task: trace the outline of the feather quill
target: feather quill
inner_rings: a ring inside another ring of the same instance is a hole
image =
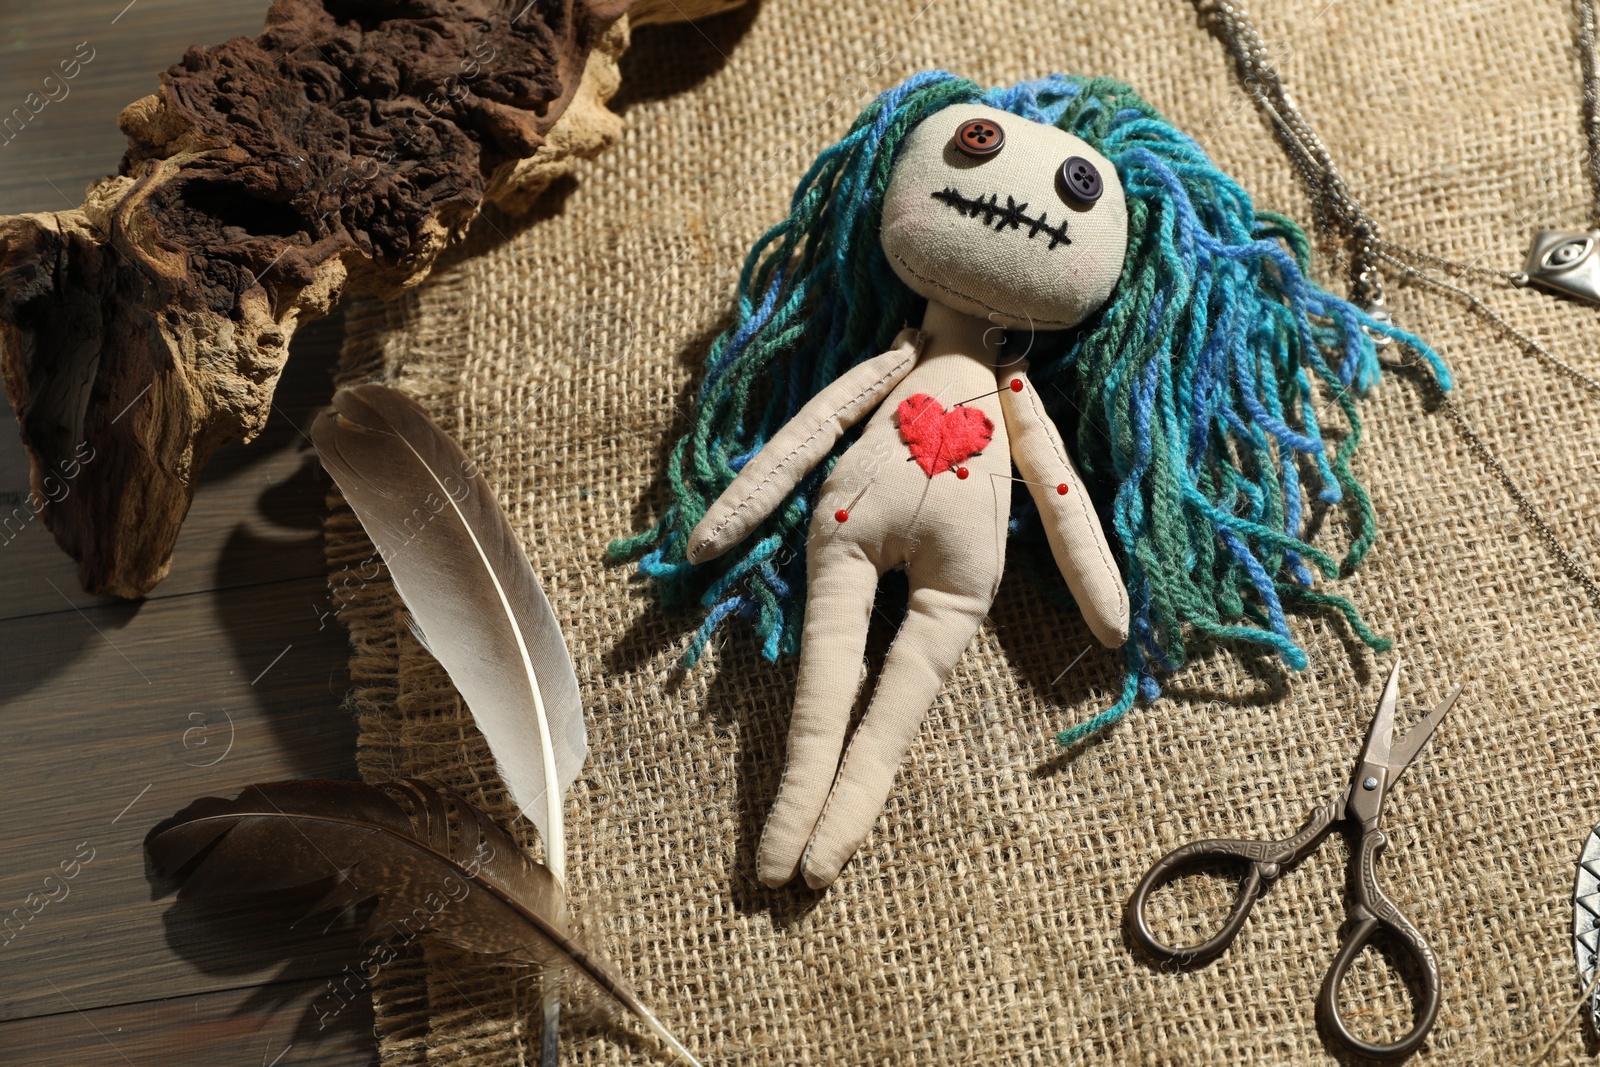
[[[456,793],[416,780],[400,780],[379,786],[333,781],[280,782],[248,786],[236,799],[201,798],[150,831],[144,844],[155,868],[166,877],[182,877],[184,894],[281,890],[332,879],[332,889],[313,910],[314,914],[376,901],[366,923],[371,931],[392,924],[470,952],[541,965],[571,964],[633,1014],[688,1064],[699,1063],[654,1015],[612,965],[596,955],[572,929],[561,884],[545,866],[531,859],[490,817]]]
[[[397,589],[410,612],[413,633],[446,669],[487,741],[514,801],[538,828],[545,843],[546,861],[558,884],[565,886],[564,797],[587,757],[586,732],[577,682],[560,628],[519,539],[475,462],[412,399],[386,386],[367,384],[338,391],[333,408],[316,421],[311,436],[324,464],[383,557]],[[559,991],[552,982],[545,998],[542,1065],[555,1067],[559,1031]]]
[[[550,870],[565,883],[564,797],[587,757],[587,740],[577,680],[557,621],[519,539],[476,464],[412,399],[386,386],[367,384],[339,390],[330,411],[318,417],[310,434],[323,463],[382,556],[421,641],[447,671],[487,741],[513,800],[541,831]]]

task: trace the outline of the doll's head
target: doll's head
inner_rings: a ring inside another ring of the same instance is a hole
[[[1086,141],[1062,129],[980,104],[954,104],[921,121],[906,137],[896,157],[882,207],[880,239],[891,269],[914,293],[1004,327],[1055,330],[1078,325],[1108,299],[1121,273],[1127,246],[1127,211],[1121,182],[1112,163]]]
[[[1120,549],[1132,607],[1125,685],[1109,711],[1062,736],[1064,742],[1118,718],[1139,695],[1156,696],[1155,671],[1184,664],[1194,639],[1262,644],[1295,668],[1307,662],[1290,631],[1286,607],[1343,614],[1357,637],[1386,648],[1345,599],[1314,589],[1313,568],[1330,578],[1359,562],[1377,535],[1373,510],[1350,465],[1361,432],[1354,402],[1380,372],[1369,329],[1409,344],[1447,384],[1448,372],[1424,343],[1315,285],[1306,275],[1310,244],[1294,221],[1264,211],[1192,141],[1119,81],[1058,75],[991,90],[941,71],[929,70],[880,95],[801,177],[786,217],[756,241],[739,279],[735,322],[712,346],[689,428],[670,453],[667,508],[651,531],[611,545],[613,557],[634,557],[670,603],[698,597],[706,615],[684,658],[693,664],[720,623],[734,616],[750,621],[768,658],[797,651],[806,572],[806,533],[827,462],[735,550],[701,565],[686,562],[687,536],[746,461],[813,396],[851,366],[885,351],[900,328],[919,323],[930,298],[1014,329],[1048,413],[1070,443]],[[1348,537],[1342,561],[1304,541],[1307,504],[1314,499],[1345,514],[1325,526]],[[1025,538],[1039,527],[1031,500],[1018,493],[1011,526]],[[1319,419],[1343,424],[1330,443]]]

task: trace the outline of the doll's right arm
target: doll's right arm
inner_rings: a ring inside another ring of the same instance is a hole
[[[692,563],[700,563],[723,554],[764,520],[833,447],[845,431],[878,406],[914,365],[927,337],[917,329],[901,330],[890,350],[851,369],[810,400],[743,468],[701,519],[691,535],[686,557]]]

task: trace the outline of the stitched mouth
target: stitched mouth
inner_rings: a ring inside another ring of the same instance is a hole
[[[984,226],[991,227],[998,232],[1008,228],[1025,232],[1030,239],[1042,234],[1049,237],[1048,248],[1052,250],[1059,245],[1070,244],[1065,219],[1053,225],[1048,222],[1047,212],[1041,212],[1037,218],[1027,214],[1028,203],[1016,204],[1013,197],[1008,195],[1006,206],[999,206],[997,194],[991,194],[986,200],[982,197],[968,198],[952,187],[930,194],[932,198],[948,205],[970,218],[982,218]]]

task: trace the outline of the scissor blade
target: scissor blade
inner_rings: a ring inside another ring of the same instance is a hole
[[[1442,701],[1421,721],[1411,729],[1399,743],[1391,746],[1389,761],[1391,772],[1390,780],[1391,784],[1416,758],[1444,717],[1450,710],[1464,688],[1465,679],[1457,683]]]
[[[1402,661],[1397,657],[1388,679],[1381,699],[1370,725],[1368,737],[1361,754],[1361,762],[1390,766],[1391,741],[1393,734],[1398,692],[1398,677]]]

